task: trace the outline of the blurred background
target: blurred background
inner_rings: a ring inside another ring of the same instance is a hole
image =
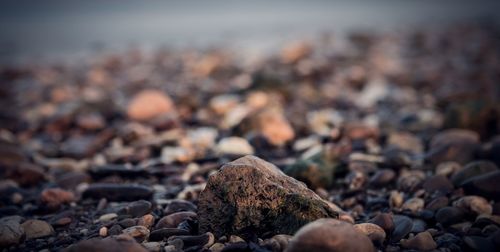
[[[101,50],[118,50],[132,46],[148,49],[164,46],[171,47],[205,47],[224,44],[245,52],[262,53],[274,49],[285,41],[316,37],[326,32],[342,36],[346,31],[359,30],[404,30],[410,27],[423,26],[431,29],[454,22],[475,21],[499,22],[500,1],[469,1],[461,0],[409,1],[386,0],[374,1],[329,1],[323,0],[263,1],[231,1],[225,0],[203,1],[134,1],[130,0],[116,1],[89,0],[85,1],[22,1],[1,1],[0,6],[0,63],[9,64],[15,62],[38,59],[59,59]]]

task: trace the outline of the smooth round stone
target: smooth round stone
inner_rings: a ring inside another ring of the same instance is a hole
[[[26,235],[26,239],[32,239],[44,237],[52,235],[54,232],[54,230],[51,225],[44,221],[38,220],[33,220],[28,220],[21,224],[21,225],[24,230]]]
[[[432,250],[437,248],[437,245],[432,236],[429,232],[420,232],[422,233],[418,233],[415,237],[408,239],[404,239],[401,241],[401,245],[405,248],[410,249],[414,249],[422,251],[427,251]]]
[[[500,200],[500,187],[498,184],[500,180],[500,171],[493,172],[481,175],[468,180],[462,186],[466,193],[465,194],[482,196],[488,199],[491,199],[496,201]]]
[[[170,237],[172,236],[189,235],[189,233],[187,230],[175,228],[159,228],[161,229],[157,229],[151,232],[149,238],[150,241],[159,241],[166,240]]]
[[[0,247],[3,247],[2,248],[17,244],[20,242],[24,234],[24,230],[20,224],[19,222],[20,220],[16,218],[9,217],[5,217],[1,219],[0,220]]]
[[[142,241],[148,238],[150,234],[150,232],[146,227],[142,226],[133,226],[128,228],[127,228],[122,231],[124,234],[128,234],[129,235],[138,241]]]
[[[492,162],[488,161],[475,161],[468,164],[461,170],[454,174],[451,178],[451,182],[456,186],[460,186],[465,182],[472,179],[477,176],[496,171],[498,171],[498,167]]]
[[[144,200],[140,200],[138,201],[132,202],[130,203],[125,207],[119,210],[118,213],[120,215],[129,215],[132,217],[139,217],[151,212],[152,208],[152,204],[148,201]]]
[[[393,232],[392,231],[391,240],[393,242],[397,242],[401,240],[403,238],[410,233],[413,227],[413,220],[408,217],[401,215],[394,215],[393,218],[395,226],[395,228]]]
[[[183,212],[179,212],[168,215],[164,217],[159,220],[156,226],[157,230],[159,228],[175,228],[182,222],[187,219],[192,218],[196,218],[197,214],[193,212],[187,211]]]
[[[107,214],[102,215],[99,217],[99,221],[102,222],[107,222],[117,218],[119,216],[115,213],[109,213]]]
[[[375,224],[369,223],[363,223],[359,224],[355,224],[354,227],[356,229],[362,233],[366,235],[374,242],[379,243],[377,244],[382,244],[386,237],[386,234],[384,230],[379,226]]]
[[[285,251],[288,252],[311,251],[320,251],[331,252],[342,251],[346,252],[355,251],[375,251],[375,250],[371,241],[368,237],[355,229],[351,224],[334,219],[319,219],[308,224],[299,229],[295,235],[294,235]]]
[[[435,211],[447,206],[449,202],[449,201],[448,197],[442,196],[440,197],[438,197],[432,200],[427,204],[425,208],[428,210],[430,210]]]
[[[98,199],[105,198],[110,201],[134,201],[142,199],[150,199],[153,194],[153,190],[149,187],[144,186],[140,185],[131,185],[109,184],[91,184],[83,193],[83,198],[91,198]]]
[[[417,233],[424,232],[426,230],[427,226],[426,222],[422,220],[418,219],[413,219],[413,226],[411,232],[412,233]]]
[[[436,212],[436,213],[435,217],[436,221],[440,223],[444,226],[448,226],[459,222],[464,220],[464,213],[461,209],[454,207],[445,207],[440,209]]]
[[[425,204],[423,199],[419,198],[412,198],[408,200],[403,204],[402,209],[406,210],[410,210],[411,212],[416,213],[421,210],[423,209],[424,205]]]
[[[465,213],[469,214],[480,215],[482,214],[491,215],[493,210],[492,206],[489,203],[485,198],[478,196],[464,196],[453,203],[453,206],[457,207],[463,210]]]
[[[453,184],[452,184],[446,176],[442,175],[435,175],[437,176],[433,176],[426,179],[423,185],[423,189],[427,192],[429,193],[433,193],[437,191],[445,193],[451,192],[454,188]]]
[[[367,221],[368,223],[372,223],[377,225],[381,227],[386,233],[392,233],[395,227],[392,215],[387,213],[381,213],[379,214],[378,214],[373,218]]]

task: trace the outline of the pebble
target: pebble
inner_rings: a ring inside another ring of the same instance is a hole
[[[382,244],[386,237],[386,233],[385,232],[381,227],[375,224],[369,223],[362,223],[360,224],[354,224],[356,225],[352,226],[362,233],[368,236],[373,242],[378,244]]]
[[[156,229],[163,228],[175,228],[182,222],[188,219],[195,218],[197,217],[197,214],[193,212],[189,211],[184,211],[182,212],[177,212],[166,216],[160,219],[156,225]]]
[[[286,175],[274,165],[254,156],[246,156],[226,164],[216,173],[210,176],[206,186],[199,198],[198,210],[200,229],[203,232],[211,231],[218,237],[225,234],[243,235],[250,226],[255,234],[261,235],[270,231],[275,234],[292,234],[303,225],[313,220],[324,217],[337,217],[338,213],[329,207],[328,203],[321,198],[303,184]],[[257,223],[267,223],[266,227]]]
[[[426,251],[433,250],[437,248],[437,245],[432,236],[429,232],[422,232],[420,233],[419,233],[414,237],[407,239],[405,239],[401,240],[401,245],[405,248],[410,249],[414,249],[422,251]]]
[[[496,171],[490,173],[484,174],[480,176],[477,176],[466,181],[462,186],[466,194],[472,195],[476,195],[484,197],[488,199],[494,200],[496,201],[500,200],[500,186],[498,186],[498,181],[500,181],[500,171]]]
[[[24,230],[26,235],[26,239],[34,239],[49,236],[53,234],[54,234],[54,230],[50,224],[46,222],[45,221],[32,219],[33,220],[28,220],[21,224],[21,225]]]
[[[147,227],[149,229],[153,226],[155,221],[155,217],[154,216],[150,214],[146,214],[138,219],[137,222],[138,225]]]
[[[157,228],[150,233],[149,240],[152,241],[163,241],[168,239],[168,238],[172,236],[189,235],[189,232],[183,229],[173,228]]]
[[[387,234],[391,234],[393,231],[395,227],[393,219],[392,214],[386,213],[380,213],[371,219],[366,222],[371,223],[372,223],[377,225],[381,227]]]
[[[152,205],[149,201],[143,200],[138,200],[140,201],[135,201],[130,203],[126,206],[116,212],[120,215],[128,215],[132,217],[139,217],[144,215],[148,213],[152,210]]]
[[[216,148],[219,153],[223,155],[225,154],[232,155],[250,155],[254,154],[254,149],[246,139],[239,137],[228,137],[220,140],[217,145]]]
[[[258,127],[261,134],[272,144],[277,146],[281,146],[295,137],[295,133],[294,130],[286,118],[285,115],[275,109],[267,109],[257,114]]]
[[[125,234],[129,235],[135,239],[139,242],[141,242],[145,240],[149,237],[150,233],[149,229],[143,226],[133,226],[128,228],[127,228],[122,231]]]
[[[106,237],[108,234],[108,228],[106,227],[101,227],[99,230],[99,235],[102,237]]]
[[[335,169],[337,165],[336,160],[332,160],[327,156],[327,152],[324,150],[318,153],[306,158],[300,159],[293,163],[287,166],[284,170],[286,174],[303,182],[310,188],[314,189],[321,188],[328,188],[332,186],[333,182]]]
[[[473,179],[474,177],[489,173],[491,172],[498,171],[498,167],[493,163],[489,161],[476,161],[469,163],[460,170],[454,174],[451,178],[452,183],[457,187],[462,185],[462,184],[468,180]]]
[[[378,170],[371,178],[370,177],[369,184],[376,187],[380,187],[386,185],[391,182],[395,178],[396,174],[393,170],[389,169],[380,169],[382,170]]]
[[[371,241],[368,237],[355,229],[351,224],[333,219],[319,219],[304,226],[294,235],[285,251],[287,252],[316,251],[333,251],[343,251],[348,252],[353,251],[375,251],[375,250]]]
[[[403,238],[410,233],[413,227],[413,221],[409,218],[405,216],[401,215],[394,215],[393,218],[395,227],[394,230],[391,235],[391,241],[393,242],[397,242],[401,240]]]
[[[448,129],[437,134],[431,139],[429,152],[431,154],[429,158],[434,164],[437,164],[446,161],[455,161],[461,164],[464,164],[472,160],[479,144],[479,135],[473,131],[462,129]]]
[[[453,184],[450,181],[446,176],[442,175],[435,175],[437,176],[433,176],[426,179],[422,186],[425,191],[429,193],[433,193],[438,192],[447,193],[451,192],[454,188]]]
[[[174,105],[172,101],[168,95],[158,90],[152,90],[148,89],[140,92],[135,95],[132,99],[128,105],[127,110],[127,114],[129,118],[133,120],[144,121],[148,121],[154,119],[159,116],[172,113],[174,110]]]
[[[93,198],[98,199],[105,198],[109,201],[134,201],[142,199],[150,199],[153,194],[153,190],[149,187],[138,185],[114,184],[91,184],[83,193],[82,198]]]
[[[389,205],[394,208],[399,208],[402,206],[403,202],[403,193],[394,190],[390,192],[389,201]]]
[[[75,197],[73,193],[59,188],[53,188],[49,189],[46,189],[42,191],[41,195],[41,199],[48,207],[55,208],[59,208],[62,204],[69,203],[75,201]]]
[[[191,202],[186,200],[176,199],[174,199],[168,204],[164,211],[164,214],[167,215],[174,213],[183,211],[187,211],[196,212],[197,210],[197,206]]]
[[[453,206],[459,208],[468,214],[479,215],[483,214],[490,215],[492,214],[493,208],[485,198],[478,196],[464,196],[457,200],[458,201],[453,202]]]
[[[464,213],[461,209],[454,207],[445,207],[440,209],[436,212],[435,217],[436,221],[440,223],[444,226],[448,226],[459,222],[464,220]]]
[[[448,177],[449,177],[456,172],[462,169],[462,167],[459,163],[451,161],[447,161],[449,162],[444,162],[437,165],[436,170],[436,175],[442,175]]]
[[[5,217],[0,219],[0,247],[5,248],[19,243],[24,235],[24,231],[23,227],[19,224],[19,219],[11,216],[12,217]]]
[[[402,204],[402,209],[406,210],[410,210],[411,212],[416,213],[424,208],[424,204],[425,204],[424,200],[420,198],[412,198],[404,202],[403,206]]]
[[[117,218],[119,216],[115,213],[110,213],[102,215],[99,217],[99,221],[102,222],[108,222],[112,220]]]
[[[448,197],[444,196],[440,196],[430,201],[425,207],[428,211],[429,210],[435,211],[447,206],[449,202],[449,201]]]

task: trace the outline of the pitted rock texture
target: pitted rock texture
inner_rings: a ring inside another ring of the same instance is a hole
[[[226,164],[215,174],[210,177],[206,187],[202,192],[199,199],[199,216],[200,228],[202,232],[212,231],[216,236],[231,234],[238,234],[244,236],[252,234],[261,235],[282,234],[292,234],[305,224],[320,218],[337,218],[339,214],[329,207],[328,203],[322,199],[302,183],[286,175],[274,165],[257,157],[249,155]]]

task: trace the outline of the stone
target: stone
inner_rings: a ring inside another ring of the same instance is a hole
[[[435,217],[436,221],[440,223],[444,226],[448,226],[459,222],[464,220],[465,215],[463,211],[461,209],[454,207],[443,207],[436,212]]]
[[[162,248],[162,243],[158,242],[146,242],[142,243],[142,246],[148,250],[148,251],[153,252],[160,252]]]
[[[127,114],[130,119],[140,121],[148,121],[160,116],[171,113],[175,110],[174,105],[172,101],[169,96],[162,92],[158,90],[152,90],[148,89],[140,92],[134,96],[128,105],[127,110]]]
[[[46,222],[45,221],[32,219],[33,220],[28,220],[21,224],[21,225],[24,230],[26,235],[26,239],[34,239],[49,236],[53,234],[54,234],[54,230],[50,224]]]
[[[461,164],[465,164],[473,159],[479,145],[479,135],[473,131],[462,129],[448,129],[437,134],[432,138],[430,143],[429,158],[433,164],[438,164],[445,161],[455,161]]]
[[[426,179],[422,186],[425,191],[429,193],[439,192],[448,193],[452,191],[453,191],[454,187],[453,185],[447,177],[443,175],[435,175],[437,176],[433,176]]]
[[[259,131],[267,140],[270,143],[277,146],[281,146],[295,137],[295,133],[292,127],[286,118],[285,115],[276,109],[266,109],[260,112],[256,117]]]
[[[197,210],[197,206],[191,202],[186,200],[178,199],[174,199],[168,204],[164,211],[164,214],[167,215],[177,212],[186,211],[196,212]]]
[[[122,231],[123,233],[128,235],[132,237],[138,241],[139,242],[141,242],[145,240],[149,237],[150,233],[149,229],[143,226],[134,226],[127,228]]]
[[[0,219],[0,248],[3,248],[18,244],[22,240],[25,233],[23,227],[19,224],[19,219],[13,218],[12,216],[10,217],[5,217]]]
[[[375,224],[369,223],[361,223],[359,224],[355,224],[354,227],[356,229],[362,233],[366,235],[374,242],[380,244],[382,244],[386,237],[386,234],[384,230],[379,226]]]
[[[152,208],[152,204],[148,201],[144,200],[138,200],[140,201],[135,201],[130,203],[126,206],[118,211],[118,214],[123,215],[128,215],[132,217],[139,217],[151,212]]]
[[[290,242],[285,251],[288,252],[313,251],[321,251],[330,252],[343,251],[348,252],[353,251],[375,251],[375,250],[371,241],[368,237],[355,229],[351,224],[334,219],[319,219],[308,224],[300,228],[290,241]]]
[[[216,147],[217,151],[221,154],[232,155],[242,155],[240,156],[254,154],[254,149],[249,143],[246,139],[239,137],[228,137],[221,139],[218,143]]]
[[[453,202],[453,206],[462,209],[465,213],[475,215],[479,215],[483,214],[490,215],[492,214],[493,208],[485,198],[478,196],[464,196],[457,200],[458,201]]]
[[[153,226],[155,221],[155,217],[151,214],[147,214],[137,219],[137,225],[144,226],[148,228],[149,229]]]
[[[483,175],[472,178],[466,181],[462,186],[466,194],[482,196],[488,199],[491,199],[496,201],[500,200],[500,186],[498,186],[498,181],[500,181],[500,171],[497,171],[489,173]]]
[[[391,234],[395,228],[393,218],[391,214],[387,213],[380,213],[371,219],[366,222],[371,223],[372,223],[377,225],[381,227],[387,234]]]
[[[172,236],[189,235],[189,233],[187,230],[176,228],[157,228],[157,229],[151,232],[149,238],[150,241],[162,241],[166,240],[170,237]]]
[[[427,232],[422,232],[417,234],[416,236],[409,239],[404,239],[401,241],[401,245],[405,248],[409,249],[413,249],[421,251],[426,251],[433,250],[437,248],[437,245],[432,236],[429,232],[425,231]]]
[[[134,201],[142,199],[149,199],[153,196],[153,191],[150,187],[139,185],[117,184],[91,184],[83,193],[82,198],[91,198],[98,199],[105,198],[109,201]]]
[[[226,164],[216,173],[209,177],[206,188],[200,193],[198,211],[200,228],[202,232],[212,231],[217,237],[227,234],[244,235],[245,231],[251,229],[254,234],[261,235],[270,231],[275,234],[292,234],[302,226],[319,218],[332,217],[338,217],[338,213],[331,209],[327,202],[322,199],[304,185],[291,177],[287,176],[274,165],[254,156],[246,156]]]
[[[178,212],[168,215],[164,217],[159,220],[156,226],[157,230],[159,228],[175,228],[182,222],[188,219],[195,218],[197,217],[197,214],[193,212],[189,211],[185,211],[181,212]]]
[[[117,218],[119,216],[115,213],[110,213],[102,215],[99,217],[99,221],[102,222],[108,222],[112,220]]]
[[[425,207],[426,209],[430,210],[435,211],[447,206],[449,202],[449,201],[448,197],[444,196],[440,196],[430,201]]]
[[[329,188],[333,183],[335,168],[337,167],[337,163],[333,160],[327,156],[327,154],[323,151],[312,156],[308,158],[298,160],[294,163],[288,166],[284,170],[285,174],[290,176],[305,183],[309,187],[313,189],[322,188]]]
[[[498,167],[493,163],[488,161],[477,161],[469,163],[460,170],[454,174],[451,178],[452,183],[456,186],[460,186],[465,182],[468,180],[473,179],[474,177],[489,173],[491,172],[498,171]]]
[[[386,185],[391,182],[395,178],[396,174],[393,170],[389,169],[383,169],[379,170],[370,178],[369,183],[372,186],[378,187]]]
[[[107,237],[103,239],[95,238],[90,239],[81,241],[75,244],[70,246],[63,251],[67,252],[85,252],[89,251],[96,252],[120,252],[124,251],[131,252],[149,252],[133,239],[128,236],[122,236],[111,237]]]
[[[401,215],[394,215],[393,219],[394,221],[395,228],[391,235],[391,241],[393,242],[397,242],[401,240],[403,238],[410,233],[413,227],[413,221],[409,218],[405,216]]]
[[[41,196],[41,201],[51,208],[59,208],[62,204],[69,203],[75,201],[75,197],[73,193],[59,188],[49,188],[51,189],[46,189],[42,191]]]
[[[99,230],[99,236],[104,237],[106,237],[108,234],[108,228],[106,227],[101,227]]]
[[[16,182],[21,186],[32,186],[37,184],[45,180],[45,171],[40,167],[36,165],[28,163],[20,163],[16,169],[8,170],[6,177],[10,178]]]
[[[411,212],[416,213],[424,208],[424,200],[420,198],[412,198],[403,203],[402,209],[406,210],[410,210]]]

